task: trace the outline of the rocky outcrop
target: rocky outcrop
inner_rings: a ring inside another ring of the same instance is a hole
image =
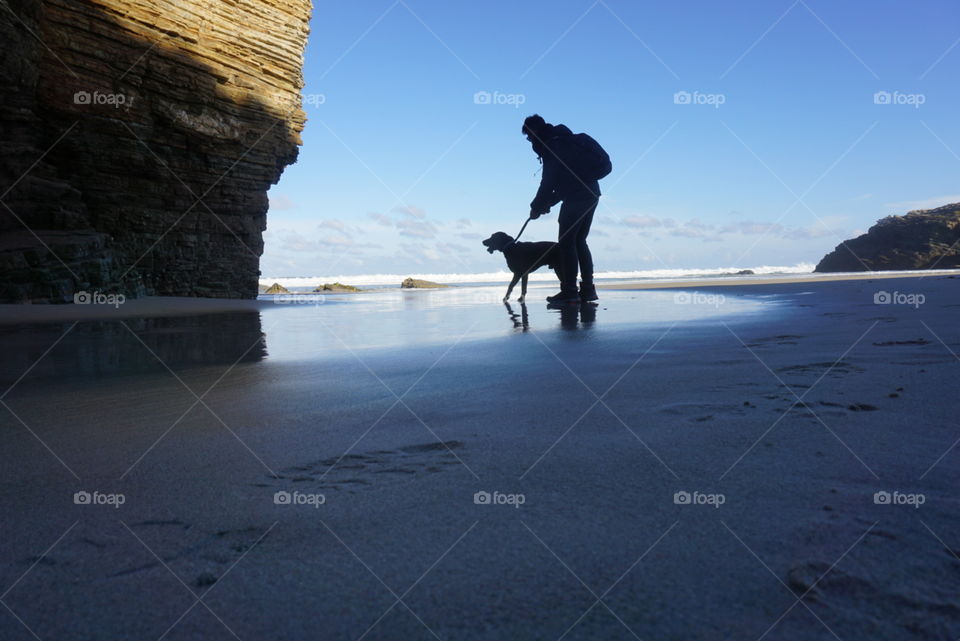
[[[933,209],[912,211],[902,216],[889,216],[880,220],[864,234],[854,239],[845,241],[823,258],[815,268],[815,272],[851,272],[868,271],[942,269],[960,268],[960,202]]]
[[[288,289],[275,282],[270,286],[266,288],[262,293],[270,295],[285,294],[289,294],[290,292]]]
[[[79,290],[118,291],[130,296],[145,294],[255,298],[267,204],[266,191],[295,158],[305,118],[300,106],[301,72],[311,0],[0,0],[0,146],[0,273],[0,301],[67,302]]]
[[[354,286],[347,285],[337,282],[333,283],[326,283],[317,287],[313,290],[314,292],[331,293],[356,293],[361,291],[361,289]]]
[[[425,289],[440,288],[444,288],[449,286],[443,284],[439,284],[434,282],[410,277],[403,280],[400,287],[405,289],[412,288],[421,288]]]

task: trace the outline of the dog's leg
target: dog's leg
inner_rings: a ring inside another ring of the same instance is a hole
[[[520,275],[515,273],[508,287],[505,297],[503,298],[503,302],[507,302],[509,299],[512,292],[517,283],[520,279]]]
[[[518,302],[522,303],[525,301],[525,297],[527,292],[528,274],[524,274],[522,277],[521,286],[521,296],[519,297]]]

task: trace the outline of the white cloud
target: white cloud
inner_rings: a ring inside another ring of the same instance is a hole
[[[280,249],[284,250],[298,252],[312,252],[318,249],[317,243],[308,239],[301,234],[297,232],[289,230],[283,230],[279,232],[281,243]]]
[[[269,197],[269,210],[282,211],[294,209],[296,206],[290,197],[285,194],[277,194],[279,195]]]
[[[808,227],[793,227],[785,226],[775,223],[767,223],[746,220],[738,223],[725,225],[719,232],[724,233],[732,233],[746,235],[768,236],[798,240],[804,240],[820,238],[835,235],[832,231],[819,222]]]
[[[468,247],[454,243],[438,243],[437,248],[442,251],[449,253],[463,254],[469,251]]]
[[[392,220],[386,215],[375,212],[368,212],[367,215],[372,219],[379,225],[388,227],[393,225]]]
[[[352,246],[354,243],[349,237],[341,233],[332,233],[323,237],[317,241],[321,245],[341,247],[348,246]]]
[[[622,220],[623,224],[631,227],[640,228],[655,228],[664,226],[664,221],[652,216],[642,215],[625,216]]]
[[[347,232],[347,225],[341,221],[336,219],[331,219],[327,220],[324,220],[319,223],[318,228],[325,229],[332,229],[340,232],[346,234]]]
[[[690,238],[704,238],[709,235],[707,231],[699,228],[684,226],[669,231],[670,235],[674,236]]]
[[[779,234],[784,230],[783,226],[775,223],[767,223],[751,221],[748,220],[732,224],[725,225],[721,230],[722,233],[737,233],[745,235],[754,235]]]
[[[427,216],[425,210],[417,206],[409,205],[410,206],[398,207],[394,207],[392,211],[396,213],[401,213],[419,219],[423,219]]]
[[[934,197],[921,200],[910,200],[884,204],[883,206],[895,210],[899,213],[905,213],[909,211],[927,209],[933,209],[945,205],[960,202],[960,195],[948,195],[946,196]]]
[[[401,243],[398,256],[405,260],[412,260],[418,264],[422,264],[428,261],[433,261],[440,260],[443,256],[434,249],[423,244]]]
[[[803,240],[821,238],[835,235],[832,231],[827,229],[822,225],[815,225],[810,227],[788,228],[783,235],[785,238]]]
[[[424,238],[435,238],[437,232],[436,228],[432,223],[425,221],[416,221],[404,219],[396,221],[396,226],[401,236],[406,236]]]

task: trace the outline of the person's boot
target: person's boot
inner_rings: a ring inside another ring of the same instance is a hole
[[[580,303],[580,295],[575,291],[567,291],[561,290],[559,293],[552,296],[549,296],[545,299],[552,304],[557,304],[575,302]]]
[[[580,284],[579,295],[582,301],[591,302],[598,300],[597,292],[595,286],[592,282],[585,283],[582,280]]]

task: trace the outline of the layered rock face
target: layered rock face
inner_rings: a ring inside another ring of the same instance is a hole
[[[141,295],[256,297],[269,185],[277,182],[284,167],[295,161],[305,118],[299,102],[311,0],[0,0],[0,146],[0,301],[69,302],[76,292],[95,290]]]
[[[902,216],[890,216],[880,220],[864,234],[854,239],[845,241],[821,260],[816,268],[815,272],[853,272],[862,271],[942,269],[960,268],[960,202],[929,210],[912,211]]]

